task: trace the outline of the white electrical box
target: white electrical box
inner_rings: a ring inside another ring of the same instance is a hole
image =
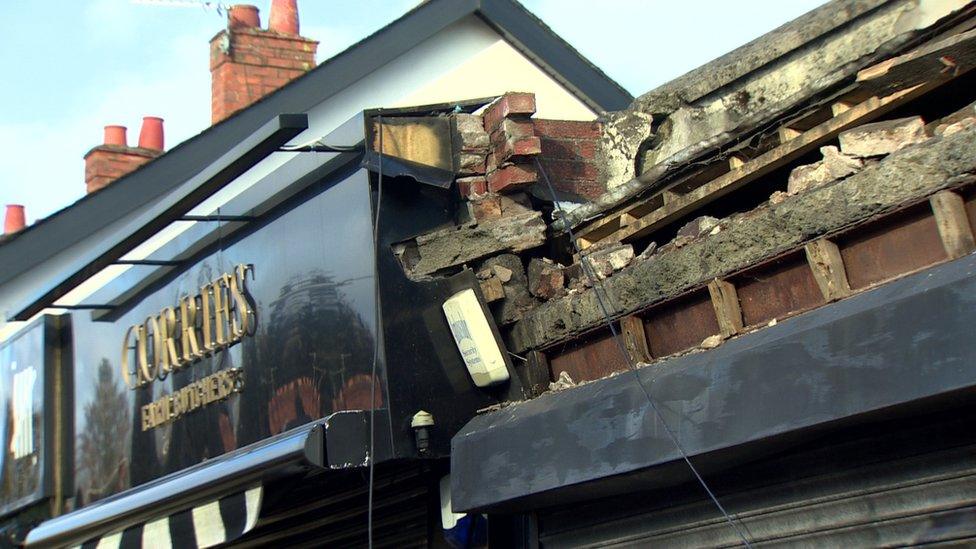
[[[465,289],[446,300],[442,306],[458,349],[476,386],[484,387],[504,382],[510,378],[505,360],[484,310],[473,289]]]

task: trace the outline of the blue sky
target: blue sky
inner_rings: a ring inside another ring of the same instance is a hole
[[[0,204],[26,204],[29,223],[67,206],[85,194],[83,154],[101,142],[103,125],[116,124],[128,126],[130,145],[136,141],[142,116],[160,116],[165,119],[167,149],[208,127],[210,118],[208,41],[225,23],[213,9],[173,6],[151,0],[1,0],[0,21],[7,22],[0,43],[0,106]],[[823,0],[524,0],[523,4],[635,96],[641,94],[743,44],[821,4]],[[417,0],[299,0],[302,34],[320,41],[319,60],[324,60],[416,6]],[[254,0],[266,25],[269,0]]]

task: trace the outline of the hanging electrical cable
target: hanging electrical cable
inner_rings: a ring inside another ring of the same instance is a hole
[[[580,259],[581,269],[588,280],[593,289],[605,321],[617,346],[624,358],[629,370],[650,406],[656,418],[661,424],[674,446],[710,499],[720,512],[725,520],[741,540],[743,545],[751,549],[752,545],[743,530],[729,514],[720,502],[692,462],[674,432],[665,420],[656,403],[641,379],[638,370],[612,321],[610,310],[606,303],[610,298],[593,271],[587,255],[584,255],[576,240],[571,227],[567,225],[567,230],[574,252]],[[555,190],[541,162],[536,157],[535,162],[549,192],[555,208],[565,217],[565,213],[557,198]]]

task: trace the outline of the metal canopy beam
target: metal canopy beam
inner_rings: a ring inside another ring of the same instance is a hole
[[[0,301],[6,311],[7,320],[26,320],[103,268],[113,263],[171,222],[177,220],[206,198],[241,175],[308,127],[307,114],[283,114],[275,117],[183,183],[173,182],[165,171],[155,171],[156,180],[143,187],[148,197],[135,210],[113,211],[112,200],[87,200],[84,208],[74,207],[51,220],[59,226],[40,231],[35,230],[0,247]],[[66,248],[62,239],[79,232],[90,236]],[[104,222],[103,215],[111,215],[116,220],[93,234],[88,227]],[[42,263],[23,261],[24,257],[49,258]],[[129,186],[120,186],[125,192],[140,191]],[[164,188],[157,195],[148,190]],[[114,198],[113,193],[100,198]]]
[[[273,212],[299,193],[316,184],[328,184],[331,179],[358,167],[361,157],[364,124],[361,112],[323,138],[329,142],[348,144],[357,144],[350,153],[296,154],[272,172],[248,187],[222,205],[220,212],[231,212],[212,215],[182,215],[180,221],[196,221],[178,236],[163,244],[144,259],[153,262],[159,262],[156,269],[130,269],[109,281],[86,299],[99,303],[108,303],[116,306],[110,310],[95,310],[91,315],[94,321],[112,321],[127,310],[129,305],[156,286],[173,276],[176,271],[167,262],[176,262],[182,265],[190,264],[203,254],[211,253],[214,247],[231,243],[241,234],[258,229],[268,216],[273,217]]]
[[[26,547],[62,547],[78,545],[104,534],[121,530],[138,523],[167,515],[247,486],[291,474],[301,474],[311,469],[345,470],[363,467],[369,452],[368,411],[339,411],[327,417],[131,489],[68,514],[47,521],[30,531],[26,540]],[[374,456],[377,461],[389,460],[392,455],[391,443],[388,437],[377,435]],[[377,433],[389,433],[389,419],[387,410],[377,410],[375,417]]]
[[[639,370],[642,381],[690,457],[698,456],[698,465],[728,466],[746,455],[758,457],[770,448],[823,429],[890,417],[924,408],[936,409],[976,390],[976,340],[971,336],[976,313],[976,256],[970,255],[726,342],[714,350],[677,357]],[[452,440],[452,501],[456,512],[488,509],[503,512],[570,501],[605,491],[634,489],[634,483],[616,481],[637,473],[663,486],[686,481],[688,476],[679,454],[659,423],[631,373],[625,373],[474,418]]]

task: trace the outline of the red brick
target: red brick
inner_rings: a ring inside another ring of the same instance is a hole
[[[490,134],[490,139],[492,143],[498,143],[508,139],[520,137],[535,136],[534,127],[531,120],[517,120],[508,118],[503,120],[501,124]]]
[[[496,100],[486,108],[483,117],[486,131],[491,132],[500,125],[503,120],[511,116],[525,118],[529,117],[536,112],[536,103],[534,94],[525,92],[508,92]]]
[[[488,175],[488,190],[492,192],[504,193],[519,190],[527,186],[532,184],[538,180],[538,174],[535,166],[531,164],[523,165],[510,165],[494,171]]]
[[[596,181],[579,181],[564,180],[557,182],[553,182],[554,188],[558,191],[592,200],[601,196],[606,190],[603,185]]]
[[[485,176],[477,176],[456,179],[459,192],[462,198],[468,199],[474,197],[481,196],[487,193],[487,182]]]
[[[566,160],[556,160],[544,159],[543,164],[550,179],[554,181],[561,180],[596,180],[599,175],[597,167],[593,163],[580,161]]]
[[[490,219],[498,218],[502,216],[501,198],[497,195],[487,195],[471,200],[471,211],[475,219],[479,221]]]
[[[542,154],[545,159],[557,159],[572,160],[578,158],[577,145],[578,142],[574,140],[558,139],[550,139],[542,138],[540,145]]]
[[[512,138],[495,145],[494,152],[496,160],[503,163],[507,161],[514,156],[527,156],[538,155],[541,151],[541,147],[539,139],[533,135],[528,137]]]
[[[602,127],[600,123],[589,121],[574,121],[543,119],[533,119],[536,134],[542,137],[581,139],[595,139],[602,137]]]
[[[594,160],[596,157],[597,144],[596,140],[582,140],[577,142],[577,148],[579,157],[588,160]]]

